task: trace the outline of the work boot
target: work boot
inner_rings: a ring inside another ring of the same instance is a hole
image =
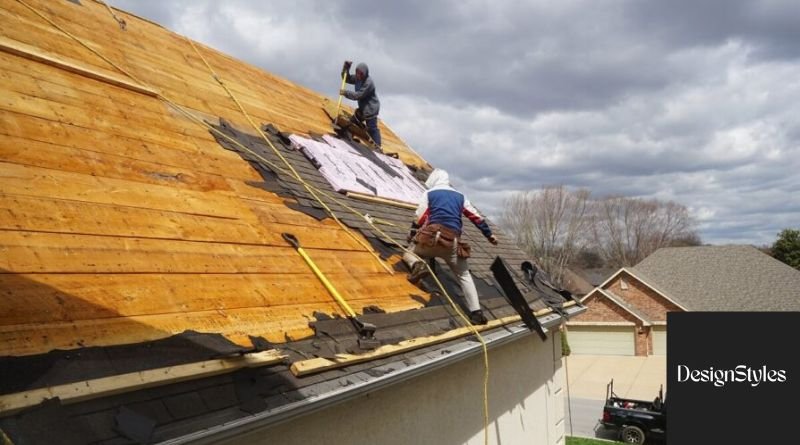
[[[429,271],[424,262],[422,261],[417,261],[412,265],[411,270],[408,276],[408,281],[416,286],[419,282],[423,279],[430,275]]]
[[[473,311],[470,314],[470,320],[473,325],[486,325],[488,322],[488,320],[483,313],[481,309]]]

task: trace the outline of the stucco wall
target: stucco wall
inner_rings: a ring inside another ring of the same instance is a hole
[[[243,444],[264,445],[269,444],[294,445],[356,443],[381,444],[435,444],[440,445],[483,444],[483,356],[475,356],[445,368],[277,426],[228,441],[226,445]],[[523,444],[564,445],[564,370],[560,356],[560,341],[556,331],[551,333],[546,343],[533,334],[490,351],[490,410],[489,443],[507,445]]]

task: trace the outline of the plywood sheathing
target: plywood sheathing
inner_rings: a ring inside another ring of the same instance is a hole
[[[228,116],[237,123],[248,124],[225,92],[210,76],[207,69],[185,38],[164,28],[123,12],[117,12],[128,24],[125,31],[121,31],[104,6],[94,2],[84,2],[83,6],[54,4],[33,0],[31,4],[41,10],[57,23],[145,82],[182,105],[214,115]],[[254,119],[272,122],[287,131],[303,134],[331,132],[331,123],[323,109],[324,96],[292,82],[273,75],[203,45],[197,44],[200,51],[239,99]],[[57,55],[106,70],[115,70],[109,64],[65,36],[19,3],[6,1],[0,12],[4,27],[0,34],[13,40],[42,49]],[[405,162],[419,166],[426,165],[385,123],[380,122],[385,151],[398,153]],[[330,73],[333,87],[338,88],[337,73]]]
[[[222,149],[206,129],[198,126],[154,97],[15,54],[0,52],[0,299],[0,342],[3,355],[39,354],[54,349],[134,343],[167,337],[188,329],[219,333],[244,346],[251,334],[276,342],[312,335],[308,324],[314,312],[337,313],[341,311],[296,253],[280,239],[280,232],[292,231],[357,311],[372,304],[393,312],[422,306],[410,296],[420,291],[406,282],[404,274],[388,275],[368,252],[330,221],[320,221],[285,207],[284,198],[246,184],[261,179],[258,173],[236,154]],[[205,116],[224,116],[240,128],[248,128],[245,120],[183,38],[156,25],[122,13],[128,28],[123,32],[102,5],[87,0],[83,3],[31,1],[32,5],[158,91]],[[199,47],[254,117],[300,134],[329,132],[329,120],[321,109],[322,96],[206,47]],[[1,36],[98,70],[114,71],[113,67],[59,32],[16,1],[0,4]],[[402,142],[384,127],[387,150],[402,152]]]

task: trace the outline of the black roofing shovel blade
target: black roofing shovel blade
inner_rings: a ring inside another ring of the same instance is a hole
[[[511,273],[503,260],[498,255],[492,264],[491,270],[496,280],[502,288],[509,302],[520,315],[522,320],[529,329],[538,333],[543,342],[547,339],[547,335],[519,289],[514,282]]]
[[[358,343],[360,348],[365,349],[374,349],[380,346],[380,341],[373,336],[376,330],[375,325],[361,321],[357,317],[354,311],[347,302],[304,250],[300,245],[299,241],[293,234],[287,233],[282,233],[282,237],[293,247],[304,260],[331,295],[337,302],[344,311],[347,317],[352,323],[359,335]]]
[[[545,286],[562,297],[566,300],[571,300],[580,303],[570,291],[556,287],[540,274],[537,274],[538,270],[530,261],[525,261],[521,263],[521,268],[526,279],[534,286],[539,287],[536,281],[537,279]]]

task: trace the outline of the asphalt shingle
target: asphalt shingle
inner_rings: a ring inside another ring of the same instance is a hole
[[[667,248],[660,249],[634,267],[632,271],[650,284],[691,311],[800,311],[800,272],[750,246],[736,245]]]

